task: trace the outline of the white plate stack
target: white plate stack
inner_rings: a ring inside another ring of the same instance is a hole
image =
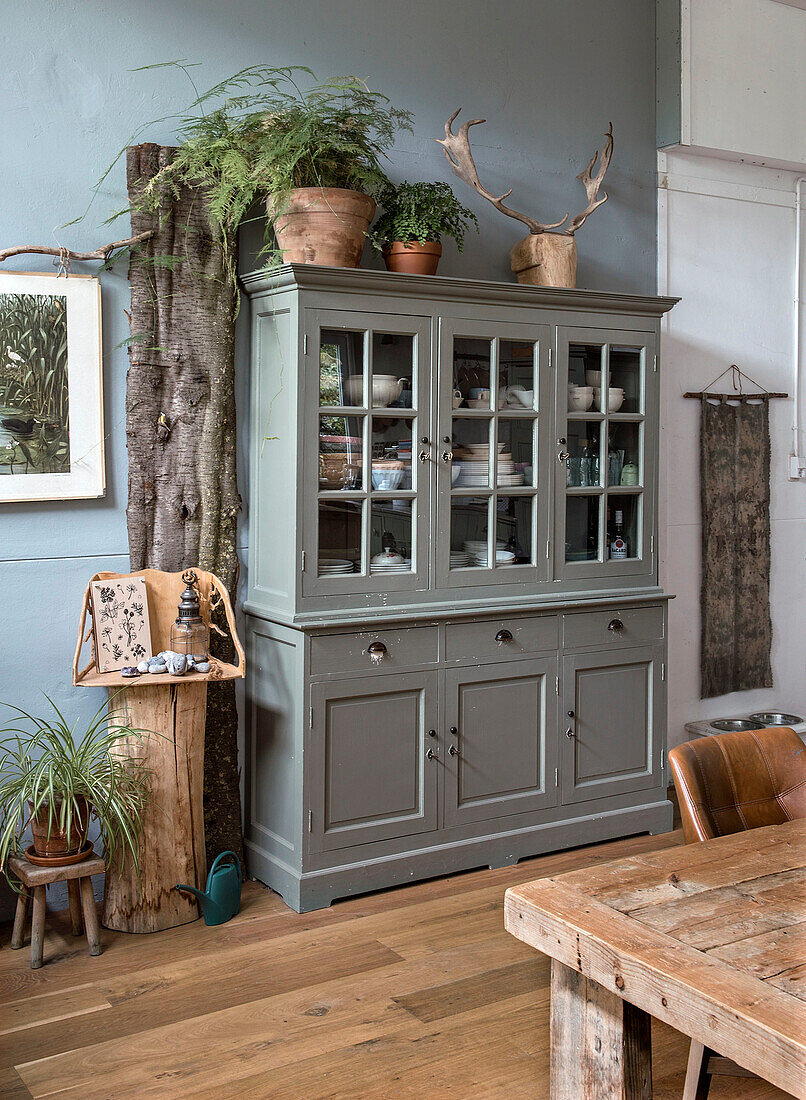
[[[489,468],[490,448],[489,444],[470,444],[465,447],[469,457],[461,457],[461,473],[456,485],[466,487],[487,487],[490,482]],[[521,471],[517,471],[510,452],[503,450],[505,444],[498,444],[498,451],[497,473],[499,486],[515,486],[524,484],[524,476]]]
[[[370,567],[370,571],[372,575],[379,575],[405,573],[411,572],[411,559],[406,559],[402,562],[391,562],[387,563],[381,562],[371,562]]]
[[[513,564],[515,561],[515,555],[512,551],[497,549],[496,554],[496,564],[499,566]],[[488,556],[486,548],[483,552],[477,555],[475,561],[476,566],[486,567],[488,563]]]
[[[471,565],[486,567],[488,562],[488,546],[486,541],[469,540],[464,543],[464,549],[469,556]],[[496,559],[498,564],[511,564],[515,558],[514,553],[505,549],[505,544],[503,540],[498,540],[496,546]]]
[[[450,551],[450,568],[453,569],[466,568],[472,564],[472,560],[470,555],[466,550],[456,551]]]
[[[354,573],[354,565],[352,561],[341,559],[337,559],[319,558],[319,576],[335,576]]]

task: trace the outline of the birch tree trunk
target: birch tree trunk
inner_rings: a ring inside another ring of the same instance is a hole
[[[126,422],[129,468],[127,523],[132,571],[149,567],[175,572],[194,565],[216,574],[226,585],[234,604],[238,569],[236,538],[240,498],[237,491],[234,359],[235,288],[227,274],[225,250],[210,224],[203,192],[182,187],[178,194],[165,193],[159,215],[132,213],[132,234],[154,229],[154,234],[132,255],[129,270],[131,297],[129,368],[127,379]],[[220,851],[228,848],[243,856],[237,749],[237,715],[233,681],[208,684],[204,776],[204,815],[208,862]],[[170,161],[174,149],[149,143],[127,149],[127,180],[130,202],[135,206],[142,186]],[[232,644],[211,631],[211,652],[222,660],[233,661]],[[235,255],[236,240],[225,241],[230,257]]]

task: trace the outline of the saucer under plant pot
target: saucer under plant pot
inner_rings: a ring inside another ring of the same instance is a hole
[[[389,185],[380,192],[379,203],[383,211],[369,235],[373,246],[382,253],[388,270],[397,273],[424,275],[436,274],[442,251],[442,237],[452,237],[461,253],[465,235],[471,223],[478,227],[475,215],[457,201],[450,186],[444,182],[411,184],[404,181],[397,185]]]
[[[436,274],[442,253],[442,247],[440,243],[428,241],[422,244],[417,241],[394,241],[383,252],[384,261],[388,270],[397,273],[421,275],[432,275]]]

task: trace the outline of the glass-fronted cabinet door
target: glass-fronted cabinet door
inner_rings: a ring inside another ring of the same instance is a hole
[[[556,438],[555,577],[568,580],[611,575],[652,575],[654,571],[654,488],[656,476],[656,441],[653,433],[657,431],[657,394],[654,334],[607,330],[560,328],[558,332]]]
[[[437,464],[437,532],[435,552],[438,587],[448,587],[533,582],[548,579],[549,506],[545,468],[548,461],[552,387],[548,364],[549,326],[442,318],[440,325],[440,350],[438,430],[435,459]]]
[[[430,322],[428,318],[323,310],[306,310],[304,365],[305,441],[303,508],[305,513],[303,592],[308,595],[412,590],[428,587],[428,520],[430,504]]]

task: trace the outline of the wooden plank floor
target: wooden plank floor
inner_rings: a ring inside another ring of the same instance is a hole
[[[49,916],[43,968],[31,972],[27,950],[9,951],[10,925],[0,939],[0,1098],[67,1097],[73,1100],[269,1098],[273,1100],[491,1098],[521,1095],[542,1100],[548,1096],[548,960],[503,932],[502,900],[508,885],[681,842],[679,833],[660,837],[641,837],[525,861],[514,867],[468,873],[337,903],[328,910],[298,916],[258,883],[246,884],[241,914],[227,925],[209,929],[201,922],[146,937],[102,931],[103,955],[89,958],[83,940],[71,936],[66,913]],[[653,1029],[656,1099],[681,1097],[688,1041],[658,1023]],[[786,1095],[761,1082],[716,1078],[710,1100],[781,1100]]]

